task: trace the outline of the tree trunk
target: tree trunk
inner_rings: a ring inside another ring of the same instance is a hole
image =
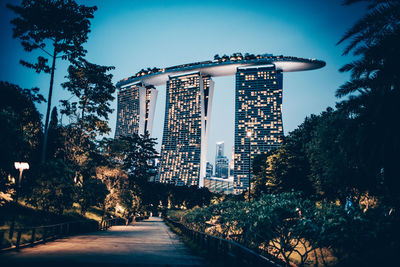
[[[317,267],[319,266],[318,256],[316,252],[316,249],[313,250],[313,251],[315,259],[315,261],[314,266]]]
[[[55,42],[54,45],[54,50],[52,64],[51,71],[51,75],[49,91],[47,102],[48,102],[47,107],[46,118],[44,128],[44,134],[42,148],[41,162],[44,163],[46,160],[47,140],[48,136],[48,128],[50,113],[51,107],[52,91],[53,93],[54,76],[56,59],[57,51],[56,46],[57,48],[57,42]]]
[[[84,121],[84,115],[87,102],[86,100],[83,104],[82,111],[82,115],[81,118],[83,124]]]

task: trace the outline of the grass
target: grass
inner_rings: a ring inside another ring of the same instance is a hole
[[[17,205],[13,203],[10,203],[0,207],[0,229],[5,229],[9,228],[13,220],[15,221],[15,228],[19,228],[32,227],[38,226],[56,224],[71,221],[84,220],[89,219],[85,217],[76,212],[70,211],[67,212],[63,215],[59,215],[55,213],[40,210],[27,206],[21,205]]]
[[[16,243],[17,236],[16,231],[11,239],[9,238],[10,228],[14,220],[14,229],[19,229],[50,225],[59,224],[67,222],[80,221],[84,221],[91,222],[95,221],[100,222],[102,218],[103,212],[100,208],[92,207],[83,215],[80,214],[80,208],[78,204],[74,204],[72,208],[64,211],[65,212],[61,215],[51,212],[39,210],[24,204],[8,203],[0,207],[0,248],[4,248]],[[30,242],[32,235],[32,230],[22,231],[21,238],[21,244]],[[35,235],[35,240],[41,239],[45,234],[49,234],[50,229],[45,229],[41,228],[36,230]]]

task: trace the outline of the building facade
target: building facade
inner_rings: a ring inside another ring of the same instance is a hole
[[[283,134],[282,121],[282,73],[318,69],[325,66],[325,61],[280,55],[264,54],[259,55],[235,53],[229,57],[217,57],[212,60],[181,64],[175,66],[142,70],[129,77],[122,79],[117,83],[118,93],[118,115],[115,137],[137,133],[142,134],[148,131],[151,135],[157,92],[154,86],[167,85],[167,91],[165,116],[159,172],[155,180],[159,182],[180,185],[193,185],[204,186],[204,178],[206,174],[206,156],[211,106],[214,84],[210,77],[231,76],[235,75],[236,79],[235,95],[235,133],[232,157],[229,167],[229,177],[232,181],[234,194],[239,194],[248,189],[250,177],[251,160],[257,154],[266,152],[279,146],[280,138]]]
[[[151,85],[145,85],[140,82],[129,84],[119,88],[118,93],[117,121],[116,128],[115,137],[124,136],[128,136],[134,134],[143,134],[147,131],[151,135],[154,117],[154,113],[155,109],[158,91]]]
[[[221,157],[217,157],[215,163],[215,177],[224,178],[228,178],[229,172],[229,159],[225,156],[219,156]]]
[[[233,178],[231,177],[226,179],[214,177],[209,177],[211,178],[206,177],[204,181],[204,187],[208,188],[210,192],[218,193],[231,194],[233,193]]]
[[[216,144],[216,158],[224,156],[224,142],[222,141],[218,142]]]
[[[231,157],[229,165],[229,175],[227,176],[232,177],[234,176],[234,145],[232,148]]]
[[[228,178],[229,174],[229,159],[225,156],[224,155],[224,142],[222,141],[216,143],[216,148],[215,167],[215,177],[224,178]]]
[[[209,123],[211,115],[211,107],[214,83],[209,76],[203,76],[200,72],[196,72],[183,75],[171,76],[167,82],[166,106],[159,172],[157,179],[158,182],[172,184],[180,186],[185,185],[191,185],[204,186],[204,178],[206,174],[206,158],[209,127]]]
[[[282,116],[282,73],[276,69],[274,65],[265,65],[263,66],[242,67],[237,69],[236,78],[235,113],[234,162],[234,193],[239,194],[248,189],[251,176],[250,172],[251,166],[251,162],[257,154],[261,154],[279,147],[283,135]]]
[[[204,177],[209,178],[213,176],[213,165],[209,162],[207,160],[206,165],[206,176]]]

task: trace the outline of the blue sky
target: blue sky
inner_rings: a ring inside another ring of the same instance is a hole
[[[250,0],[210,1],[204,0],[192,1],[112,0],[82,1],[80,3],[87,5],[97,5],[98,9],[93,20],[88,42],[84,46],[88,50],[87,59],[97,64],[116,66],[113,72],[115,82],[131,75],[143,68],[152,67],[163,67],[212,59],[215,54],[231,54],[236,52],[260,54],[269,53],[325,60],[328,66],[319,70],[291,73],[284,73],[283,90],[283,121],[285,134],[293,130],[310,114],[318,114],[339,100],[334,97],[335,90],[348,79],[348,75],[337,72],[340,67],[352,59],[348,56],[341,56],[343,45],[335,46],[337,42],[347,29],[366,12],[363,5],[342,6],[340,0],[309,0],[255,1]],[[49,76],[45,74],[37,74],[19,64],[19,60],[33,58],[35,55],[24,52],[18,40],[12,39],[12,33],[9,21],[14,15],[5,8],[5,3],[17,1],[0,0],[0,32],[1,36],[0,55],[0,80],[15,83],[25,88],[39,87],[43,95],[47,98],[49,83]],[[215,86],[209,143],[208,161],[214,162],[215,146],[216,141],[225,141],[225,155],[230,156],[233,143],[234,125],[234,77],[214,78]],[[160,86],[153,134],[161,142],[164,119],[165,95],[165,86]],[[66,74],[67,62],[58,61],[57,65],[53,105],[59,106],[59,100],[71,98],[60,86]],[[110,125],[114,135],[116,116],[116,111],[110,117]],[[45,104],[38,106],[41,113],[45,114]],[[116,110],[116,99],[112,106]]]

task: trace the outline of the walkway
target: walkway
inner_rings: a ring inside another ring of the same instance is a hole
[[[82,266],[96,266],[100,267],[105,266],[203,266],[207,265],[204,259],[194,256],[185,246],[178,236],[171,232],[161,219],[156,217],[149,218],[151,219],[136,223],[134,226],[115,226],[107,231],[93,233],[60,239],[30,248],[26,248],[18,251],[0,254],[0,266],[23,266],[27,267],[36,266],[69,266],[73,267]]]

